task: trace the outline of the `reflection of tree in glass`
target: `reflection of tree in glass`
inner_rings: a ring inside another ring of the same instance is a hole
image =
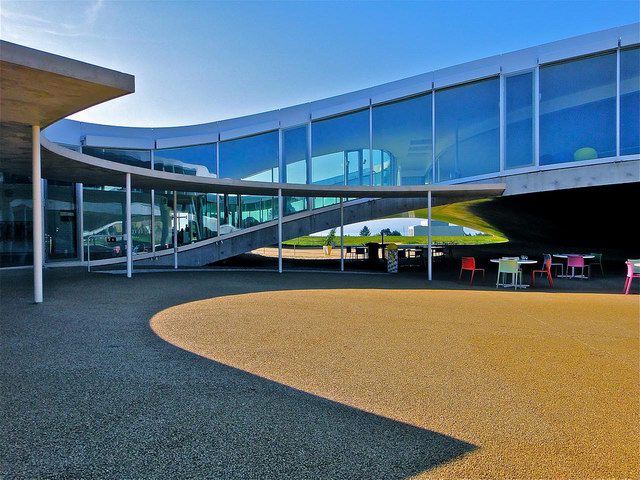
[[[370,232],[369,228],[365,225],[361,230],[360,232],[360,236],[370,236]]]

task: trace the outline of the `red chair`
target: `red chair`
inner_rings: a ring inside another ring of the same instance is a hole
[[[624,292],[625,294],[629,294],[632,282],[634,278],[639,278],[640,280],[640,273],[635,273],[634,270],[634,263],[630,261],[626,261],[628,262],[625,262],[627,266],[627,274],[625,282]]]
[[[572,255],[567,257],[567,276],[570,267],[572,269],[571,278],[575,277],[575,269],[580,267],[581,271],[581,279],[588,278],[584,275],[584,271],[589,267],[585,264],[584,257],[577,255]]]
[[[460,281],[464,270],[468,270],[472,272],[471,274],[470,285],[472,285],[473,280],[475,271],[482,271],[484,281],[485,269],[481,268],[476,268],[475,263],[475,257],[462,257],[462,262],[459,279]]]
[[[555,288],[553,286],[552,276],[551,271],[552,259],[550,255],[545,255],[544,260],[544,268],[541,270],[532,270],[532,286],[535,286],[535,274],[538,273],[542,274],[546,274],[551,288]]]

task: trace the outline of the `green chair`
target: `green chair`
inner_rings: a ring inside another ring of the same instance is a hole
[[[518,261],[513,259],[500,259],[499,262],[498,274],[497,278],[496,287],[497,288],[501,285],[506,286],[505,281],[501,282],[501,275],[511,275],[512,283],[508,286],[513,286],[516,290],[518,287],[518,279],[521,283],[522,279],[521,275],[522,273],[518,265]]]
[[[604,276],[603,266],[602,261],[602,253],[590,253],[592,254],[589,254],[594,256],[594,258],[589,261],[589,277],[591,274],[592,267],[597,265],[600,267],[602,276]]]

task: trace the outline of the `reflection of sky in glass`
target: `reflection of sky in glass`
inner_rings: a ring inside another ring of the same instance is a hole
[[[202,145],[179,148],[156,150],[154,154],[154,169],[169,172],[201,176],[215,177],[216,167],[216,144],[209,144],[207,145]]]
[[[403,185],[426,184],[431,182],[432,144],[432,106],[431,95],[424,95],[418,97],[402,101],[374,107],[372,112],[374,161],[374,179],[378,185],[381,180],[380,173],[385,165],[381,164],[380,154],[374,150],[384,150],[391,155],[386,163],[386,168],[391,170],[386,174],[387,181],[383,184]]]
[[[635,154],[640,153],[640,47],[620,51],[621,53],[621,63],[620,67],[621,86],[620,91],[621,97],[620,101],[621,117],[620,125],[621,133],[621,155]]]
[[[220,143],[219,178],[226,178],[267,181],[272,182],[278,180],[277,172],[278,160],[278,149],[279,133],[275,131],[258,135],[226,141]]]
[[[616,54],[614,53],[540,67],[540,164],[545,165],[613,156],[616,148]]]
[[[463,85],[436,92],[436,158],[438,174],[438,181],[444,181],[499,171],[499,109],[500,85],[497,77]]]
[[[505,167],[510,168],[533,165],[534,161],[533,141],[534,97],[534,76],[532,71],[523,74],[511,76],[505,79],[506,149]]]

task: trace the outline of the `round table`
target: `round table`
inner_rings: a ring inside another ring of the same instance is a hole
[[[501,259],[490,259],[490,262],[494,263],[498,263],[502,260],[516,260],[518,263],[518,265],[532,265],[537,263],[537,260],[523,259],[514,259],[505,258]],[[497,286],[509,287],[522,288],[527,288],[531,285],[525,284],[520,283],[519,285],[511,284],[503,284],[497,283]],[[522,281],[522,275],[521,277],[521,283]]]
[[[553,257],[567,260],[570,257],[581,257],[586,260],[595,258],[595,256],[590,254],[575,254],[571,253],[569,254],[566,253],[562,254],[553,254]],[[563,270],[567,273],[564,275],[557,275],[558,278],[579,278],[583,279],[590,278],[584,275],[568,275],[568,267]]]

